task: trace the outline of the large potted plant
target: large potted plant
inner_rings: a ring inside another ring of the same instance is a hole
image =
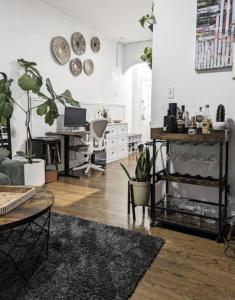
[[[24,168],[25,178],[25,185],[38,186],[45,184],[45,166],[43,160],[35,159],[35,156],[32,152],[32,145],[31,124],[32,112],[35,108],[38,116],[44,116],[45,122],[51,126],[59,116],[57,104],[60,103],[65,106],[68,104],[70,105],[79,107],[79,102],[74,99],[70,91],[68,90],[61,94],[57,94],[54,90],[49,78],[46,79],[46,88],[49,94],[48,96],[40,91],[43,86],[43,79],[37,68],[37,64],[34,62],[25,61],[24,59],[19,59],[18,64],[23,69],[23,73],[18,80],[18,85],[26,94],[26,106],[21,105],[10,95],[8,89],[4,96],[8,96],[7,100],[0,97],[0,111],[2,104],[9,115],[12,103],[16,104],[25,114],[26,138],[26,151],[17,151],[17,156],[22,157],[25,162]],[[35,94],[43,100],[43,103],[33,107],[31,95]],[[5,78],[6,83],[4,84],[8,87],[12,81]],[[11,113],[13,112],[13,107]]]
[[[134,204],[137,206],[144,206],[148,205],[150,194],[150,173],[152,166],[152,159],[150,159],[150,153],[148,148],[146,147],[147,148],[143,149],[137,157],[135,172],[135,176],[133,178],[130,174],[126,167],[121,163],[121,166],[125,172],[129,180],[130,185],[134,186],[133,187],[133,196]]]
[[[156,24],[156,19],[154,13],[154,4],[153,2],[152,7],[151,13],[144,16],[139,20],[140,25],[144,28],[148,27],[152,32],[153,30],[153,25]]]

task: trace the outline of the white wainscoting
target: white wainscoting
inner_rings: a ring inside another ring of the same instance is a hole
[[[125,121],[125,115],[126,107],[127,106],[113,103],[94,102],[86,101],[79,101],[81,106],[82,107],[87,109],[87,121],[91,121],[98,118],[98,109],[103,107],[109,110],[111,118],[120,120]],[[59,112],[61,116],[56,121],[52,126],[46,125],[42,117],[38,116],[35,110],[33,111],[32,116],[32,136],[35,137],[45,136],[46,132],[54,131],[58,128],[64,127],[63,126],[64,105],[58,104]],[[70,156],[70,163],[71,167],[77,166],[79,164],[83,162],[82,156],[78,163],[78,161],[74,154],[71,151]],[[32,98],[32,106],[37,106],[44,101],[39,98]],[[63,154],[64,150],[63,143],[62,139],[62,163],[59,167],[60,170],[63,170]],[[79,154],[77,157],[79,158]]]
[[[89,101],[79,101],[81,106],[82,107],[87,109],[87,121],[91,121],[98,118],[98,110],[103,107],[109,110],[109,113],[112,119],[116,119],[121,120],[124,122],[126,119],[126,106],[124,105],[119,104],[115,103],[93,102]],[[63,126],[64,105],[58,104],[59,112],[61,116],[55,122],[52,126],[46,125],[42,117],[38,116],[35,110],[33,111],[32,126],[32,133],[33,137],[44,136],[46,132],[51,131],[55,131],[57,127],[58,128],[64,127]],[[33,102],[32,105],[34,106],[38,105],[43,102],[43,100],[39,98],[32,98]]]

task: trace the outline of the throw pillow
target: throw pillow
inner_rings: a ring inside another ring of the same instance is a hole
[[[0,148],[0,163],[6,159],[9,155],[10,153],[7,149],[3,148]]]

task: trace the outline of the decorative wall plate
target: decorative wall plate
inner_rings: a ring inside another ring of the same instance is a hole
[[[93,37],[91,40],[91,47],[93,51],[93,52],[98,53],[100,51],[101,45],[100,41],[98,37]]]
[[[76,58],[74,60],[73,58],[70,62],[70,68],[73,75],[76,76],[80,75],[82,71],[82,63],[80,59]]]
[[[89,76],[93,74],[94,70],[94,64],[92,60],[90,59],[88,59],[84,61],[83,66],[83,67],[85,74]]]
[[[74,33],[73,33],[72,37],[71,41],[72,39],[72,45],[73,49],[76,54],[81,55],[85,53],[86,49],[86,42],[84,37],[81,33],[77,32],[76,32]]]
[[[70,47],[69,44],[66,39],[60,36],[56,36],[58,37],[54,37],[51,42],[52,51],[57,61],[62,65],[66,64],[69,60],[71,55]]]

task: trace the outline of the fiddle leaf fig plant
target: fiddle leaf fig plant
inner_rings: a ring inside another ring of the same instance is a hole
[[[36,109],[37,114],[45,117],[45,122],[51,126],[54,122],[59,116],[58,108],[57,106],[58,102],[65,106],[68,104],[72,106],[80,107],[79,102],[74,99],[70,91],[67,90],[61,94],[56,93],[49,78],[46,79],[46,88],[49,95],[44,94],[41,90],[43,86],[43,79],[38,69],[37,68],[37,64],[34,62],[27,61],[23,59],[18,59],[18,64],[22,68],[24,72],[18,80],[18,85],[25,93],[26,91],[27,105],[26,109],[24,108],[12,99],[22,110],[26,116],[25,126],[26,125],[27,140],[26,153],[18,150],[17,155],[23,157],[27,159],[29,163],[33,163],[32,159],[34,156],[32,152],[32,138],[30,125],[31,123],[31,118],[32,110]],[[35,94],[45,101],[41,104],[33,107],[32,104],[31,94]]]
[[[1,76],[2,74],[3,79],[0,80],[0,124],[6,124],[6,120],[11,118],[13,111],[12,98],[11,85],[13,81],[12,79],[8,79],[6,74],[2,72],[0,72]]]

